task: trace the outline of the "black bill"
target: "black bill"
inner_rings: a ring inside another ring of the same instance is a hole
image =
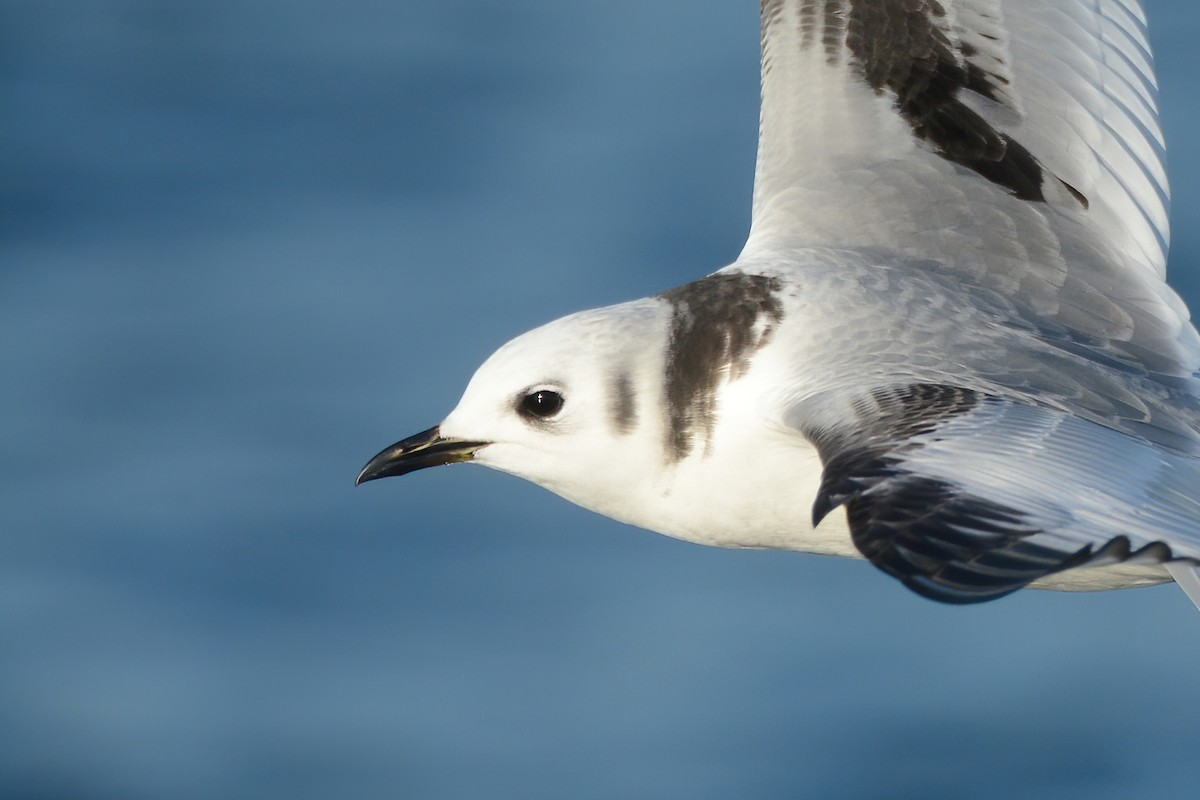
[[[441,437],[440,428],[436,426],[385,448],[367,463],[356,479],[356,485],[379,478],[398,476],[429,467],[462,462],[471,460],[479,449],[486,446],[487,442],[477,442]]]

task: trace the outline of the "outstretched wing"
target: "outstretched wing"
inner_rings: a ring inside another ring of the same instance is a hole
[[[907,209],[919,208],[923,219],[908,230],[890,228],[881,244],[913,244],[936,230],[923,201],[995,202],[998,197],[1013,198],[1012,209],[1038,204],[1059,207],[1099,238],[1117,261],[1163,275],[1168,231],[1162,139],[1157,116],[1153,69],[1142,11],[1135,0],[763,0],[763,101],[751,244],[776,235],[811,235],[811,211],[825,218],[846,213],[845,230],[862,221],[905,219]],[[1037,227],[1037,215],[1016,215],[1012,222]]]
[[[813,512],[816,523],[835,507],[845,505],[854,544],[867,559],[920,594],[943,602],[970,603],[997,598],[1067,568],[1120,564],[1172,564],[1173,573],[1193,577],[1200,554],[1200,460],[1171,453],[1061,411],[1017,403],[946,385],[919,384],[878,388],[855,398],[842,423],[807,430],[826,467]]]
[[[1167,189],[1152,63],[1142,9],[1134,0],[762,0],[762,109],[752,228],[740,260],[802,247],[871,248],[903,258],[932,260],[978,285],[1018,300],[1024,312],[1088,336],[1118,340],[1175,361],[1178,375],[1192,372],[1200,362],[1200,346],[1183,305],[1163,281],[1168,237]]]
[[[762,0],[762,111],[751,233],[734,269],[788,275],[803,287],[808,324],[826,332],[827,353],[806,352],[805,389],[789,413],[820,453],[825,468],[813,518],[844,505],[854,542],[866,558],[922,594],[953,603],[995,598],[1062,570],[1107,564],[1165,564],[1198,599],[1200,551],[1200,401],[1196,389],[1200,342],[1184,305],[1165,282],[1168,195],[1145,20],[1138,0]],[[860,329],[835,341],[840,315],[859,319]],[[830,288],[829,312],[810,298]]]

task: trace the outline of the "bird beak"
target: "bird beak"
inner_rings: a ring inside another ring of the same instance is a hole
[[[468,461],[474,458],[476,452],[488,443],[441,437],[440,428],[436,426],[385,448],[367,463],[356,479],[356,485],[372,480],[392,476],[398,476],[429,467]]]

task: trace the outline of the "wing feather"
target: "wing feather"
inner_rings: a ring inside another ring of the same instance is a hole
[[[751,232],[734,270],[779,277],[795,287],[806,321],[794,347],[800,389],[783,397],[785,420],[816,446],[824,471],[812,513],[817,523],[834,508],[845,507],[854,544],[870,561],[922,594],[952,603],[984,601],[1080,567],[1133,569],[1141,582],[1168,578],[1159,567],[1143,573],[1137,565],[1165,565],[1195,600],[1200,592],[1200,390],[1200,340],[1183,302],[1165,283],[1168,191],[1152,61],[1141,4],[1133,0],[762,0],[762,106]]]
[[[1168,192],[1151,54],[1140,4],[1114,0],[762,0],[763,77],[761,121],[752,228],[740,261],[798,247],[875,248],[905,258],[934,260],[972,282],[1006,293],[1037,313],[1085,335],[1128,340],[1143,351],[1175,360],[1180,375],[1200,368],[1200,339],[1188,323],[1188,310],[1165,284]]]
[[[967,172],[942,169],[941,180],[974,186],[969,199],[982,205],[1005,195],[1058,208],[1064,215],[1077,217],[1091,234],[1104,240],[1108,257],[1159,276],[1165,274],[1168,193],[1153,67],[1143,15],[1139,3],[1074,0],[763,0],[763,105],[751,248],[777,236],[804,235],[805,198],[791,191],[797,182],[817,182],[829,159],[854,160],[868,173],[891,159],[943,159],[968,168]],[[1046,206],[1033,215],[1056,221]],[[887,214],[886,201],[876,211]]]
[[[1191,457],[1165,453],[1143,442],[1059,411],[1018,404],[951,385],[882,386],[854,400],[842,423],[807,431],[826,466],[813,513],[816,522],[835,507],[845,505],[853,543],[868,560],[918,593],[944,602],[968,603],[992,600],[1064,570],[1120,564],[1171,563],[1171,575],[1183,575],[1182,586],[1200,561],[1200,502],[1191,489],[1200,483],[1200,462]]]

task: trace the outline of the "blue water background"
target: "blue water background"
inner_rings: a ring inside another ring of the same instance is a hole
[[[380,798],[1066,798],[1193,797],[1200,770],[1200,616],[1174,587],[1084,596],[1031,592],[965,610],[923,601],[866,565],[796,554],[722,551],[669,541],[590,514],[518,480],[477,468],[437,470],[354,489],[355,472],[381,446],[440,421],[479,362],[511,335],[573,310],[643,296],[698,277],[734,258],[747,230],[757,117],[757,10],[753,1],[213,0],[198,2],[7,0],[0,15],[0,797],[21,799]],[[1188,1],[1150,2],[1174,195],[1172,282],[1200,308],[1200,46],[1200,7]]]

